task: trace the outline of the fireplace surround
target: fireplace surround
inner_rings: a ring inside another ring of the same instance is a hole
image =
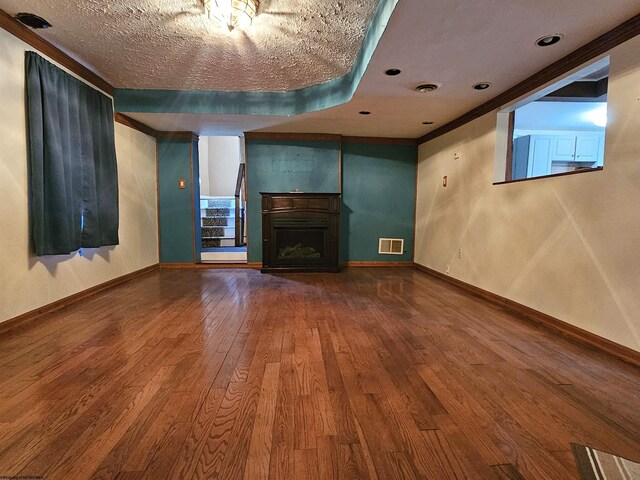
[[[261,192],[262,202],[263,266],[261,270],[264,273],[289,272],[338,272],[339,234],[340,194],[334,193],[275,193]]]

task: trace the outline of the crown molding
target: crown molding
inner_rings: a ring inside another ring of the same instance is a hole
[[[377,144],[381,145],[385,144],[392,145],[418,145],[417,139],[409,138],[375,137],[353,136],[343,136],[339,134],[311,133],[297,133],[275,132],[245,132],[245,140],[252,140],[283,141],[327,141],[340,142],[344,144]]]
[[[199,134],[189,131],[158,131],[147,125],[130,117],[118,112],[114,113],[114,120],[119,123],[127,126],[160,140],[179,141],[191,142],[199,140]]]
[[[119,123],[139,131],[155,138],[157,138],[160,132],[152,128],[145,124],[123,114],[116,112],[114,115],[114,120]]]
[[[57,63],[63,66],[78,76],[109,95],[113,96],[114,87],[97,74],[74,59],[55,46],[38,35],[0,8],[0,28],[2,28]]]
[[[543,69],[499,95],[450,122],[419,138],[417,143],[422,144],[452,131],[523,96],[563,75],[602,54],[640,34],[640,13],[590,42]]]
[[[252,140],[283,141],[333,141],[337,142],[341,141],[342,136],[338,134],[310,133],[293,133],[259,132],[244,132],[245,140]]]
[[[158,140],[179,141],[196,142],[199,140],[199,136],[197,133],[189,131],[157,131],[156,137]]]
[[[414,146],[418,145],[418,139],[412,138],[403,138],[381,137],[371,137],[349,136],[343,136],[341,141],[345,144],[367,144],[390,145],[405,145]]]

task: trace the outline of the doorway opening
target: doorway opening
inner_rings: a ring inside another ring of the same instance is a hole
[[[201,259],[202,263],[247,263],[246,234],[246,171],[244,159],[244,144],[242,137],[232,136],[201,136],[199,142],[200,187]]]

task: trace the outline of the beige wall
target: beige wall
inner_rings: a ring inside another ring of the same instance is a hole
[[[200,169],[201,191],[201,196],[234,196],[239,164],[241,160],[241,145],[239,137],[231,136],[209,136],[207,137],[200,137],[199,148],[199,159]]]
[[[200,137],[198,146],[199,162],[200,188],[200,196],[211,196],[210,191],[209,164],[209,144],[208,137]]]
[[[115,128],[119,181],[120,223],[120,246],[86,250],[84,255],[52,256],[37,258],[30,254],[28,236],[27,169],[24,94],[24,53],[28,46],[5,31],[0,30],[0,126],[0,322],[45,305],[93,286],[157,263],[156,160],[155,139],[119,124]]]
[[[419,153],[416,246],[415,261],[420,264],[444,273],[448,264],[451,276],[533,308],[640,352],[640,36],[612,50],[609,89],[609,124],[607,128],[604,171],[503,185],[492,185],[496,142],[496,114],[490,114],[421,146]],[[448,175],[449,187],[442,188],[443,175]],[[454,161],[454,152],[462,152],[462,158]]]

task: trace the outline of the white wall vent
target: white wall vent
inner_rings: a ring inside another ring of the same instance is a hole
[[[402,255],[404,251],[404,239],[379,238],[379,248],[378,253],[383,254]]]

